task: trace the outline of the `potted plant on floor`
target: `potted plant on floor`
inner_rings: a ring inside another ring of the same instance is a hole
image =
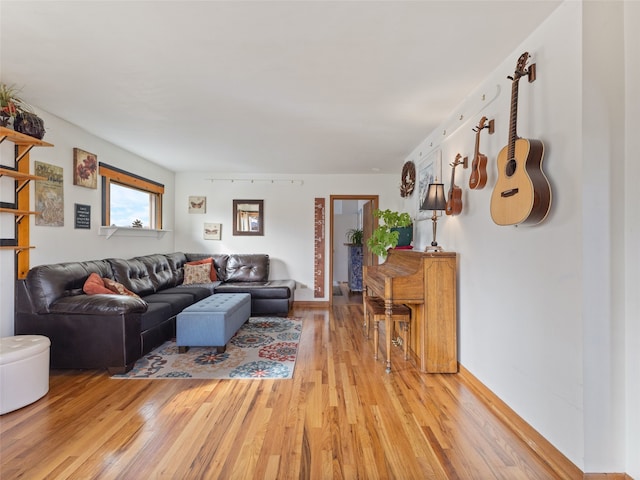
[[[362,245],[363,239],[363,230],[358,228],[352,228],[346,232],[347,239],[349,243],[347,244],[349,252],[348,277],[349,288],[351,292],[358,291],[358,292],[362,291],[362,277],[363,249]]]
[[[346,236],[349,244],[352,245],[362,245],[363,237],[363,230],[361,229],[352,228],[346,232]]]
[[[373,212],[374,216],[381,219],[384,223],[379,225],[372,233],[372,235],[367,241],[367,245],[371,252],[381,257],[386,257],[388,249],[398,246],[406,246],[410,245],[413,235],[413,231],[412,220],[409,214],[405,212],[401,213],[387,209],[383,211],[378,209]]]

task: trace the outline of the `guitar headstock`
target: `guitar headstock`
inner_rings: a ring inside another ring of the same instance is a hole
[[[472,130],[475,132],[480,132],[484,127],[485,129],[485,123],[487,122],[487,118],[488,117],[484,116],[480,119],[478,126],[473,128]]]
[[[507,77],[514,81],[518,81],[521,77],[529,73],[525,67],[529,57],[529,52],[525,52],[519,57],[513,77]]]

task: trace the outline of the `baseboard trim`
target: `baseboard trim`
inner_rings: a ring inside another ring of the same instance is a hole
[[[632,477],[627,474],[623,473],[585,473],[583,479],[584,480],[633,480]]]
[[[506,425],[522,440],[529,445],[532,450],[559,475],[561,479],[573,480],[577,479],[588,480],[634,480],[631,476],[625,473],[584,473],[538,432],[463,366],[459,364],[459,376],[500,420]]]
[[[547,440],[480,381],[463,366],[459,364],[459,375],[462,379],[479,397],[494,414],[503,422],[522,440],[546,463],[563,479],[571,480],[582,479],[596,480],[596,478],[587,477],[583,472]],[[607,477],[607,480],[613,480],[614,477]]]
[[[299,308],[320,309],[326,309],[330,307],[329,301],[294,301],[293,304],[294,308]]]

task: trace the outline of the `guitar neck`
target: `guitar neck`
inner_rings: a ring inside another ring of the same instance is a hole
[[[451,165],[452,166],[451,181],[450,188],[450,192],[452,192],[455,186],[455,172],[456,166],[463,162],[460,161],[461,155],[459,154],[458,153],[454,161]]]
[[[517,121],[518,99],[518,93],[519,77],[516,77],[512,83],[512,93],[511,100],[510,117],[509,132],[508,155],[508,159],[514,158],[515,154],[515,146],[517,138]]]
[[[474,162],[477,162],[479,154],[480,134],[483,128],[479,126],[476,135],[475,147],[474,158]]]

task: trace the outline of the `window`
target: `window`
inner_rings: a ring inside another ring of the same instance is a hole
[[[138,220],[143,228],[162,229],[162,196],[164,192],[164,186],[158,183],[102,163],[100,163],[100,174],[102,178],[102,226],[114,225],[119,226],[133,226]]]

